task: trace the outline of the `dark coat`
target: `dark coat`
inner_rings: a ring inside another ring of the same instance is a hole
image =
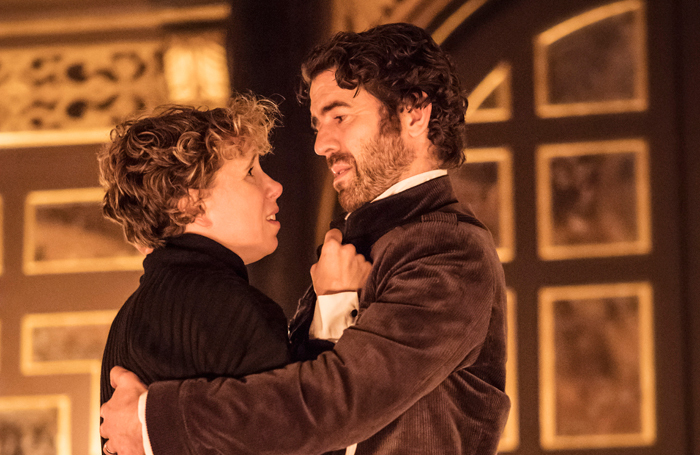
[[[222,379],[162,382],[151,385],[146,411],[148,430],[157,455],[184,452],[186,448],[196,453],[313,455],[359,443],[356,454],[494,454],[508,414],[509,400],[504,392],[506,344],[504,275],[489,232],[477,223],[458,221],[472,216],[456,214],[456,202],[447,177],[441,177],[358,209],[345,222],[345,237],[371,258],[374,267],[360,297],[360,312],[356,325],[348,328],[332,350],[320,354],[316,360],[296,363],[275,371],[246,377],[244,381]],[[295,341],[303,343],[308,312],[303,312],[313,301],[312,294],[302,301],[300,316],[295,319]]]
[[[132,371],[147,385],[159,380],[225,376],[238,377],[283,366],[290,360],[286,318],[280,306],[248,284],[247,271],[243,262],[236,254],[214,241],[196,234],[186,234],[169,240],[165,246],[154,251],[144,259],[144,271],[139,286],[122,307],[112,324],[103,356],[101,379],[101,403],[107,401],[114,391],[109,382],[109,372],[113,366],[120,365]]]

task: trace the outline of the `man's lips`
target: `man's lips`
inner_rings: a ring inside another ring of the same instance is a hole
[[[337,179],[345,174],[353,167],[348,164],[344,163],[337,163],[332,166],[331,167],[330,169],[333,174],[335,179]]]

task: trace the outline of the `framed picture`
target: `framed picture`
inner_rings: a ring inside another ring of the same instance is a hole
[[[534,76],[536,113],[542,117],[558,117],[639,111],[647,110],[648,86],[646,47],[646,23],[644,2],[640,0],[623,0],[599,7],[574,17],[559,24],[537,36],[534,45]]]
[[[20,364],[22,373],[29,376],[38,375],[90,374],[90,434],[94,435],[90,440],[90,453],[97,455],[101,453],[99,434],[100,380],[102,355],[112,321],[117,314],[116,310],[31,314],[24,316],[22,320]]]
[[[514,257],[515,244],[514,225],[512,160],[511,152],[505,148],[465,149],[466,163],[459,168],[450,172],[451,180],[457,197],[463,204],[470,206],[479,220],[485,224],[490,231],[494,239],[499,257],[502,262],[510,262]]]
[[[18,396],[0,397],[0,449],[3,454],[44,454],[71,455],[71,444],[70,423],[71,403],[69,397],[65,395],[47,395],[43,396]]]
[[[511,407],[507,422],[498,447],[498,452],[508,452],[513,451],[518,448],[520,442],[519,431],[519,411],[517,363],[517,315],[516,297],[514,291],[507,289],[507,351],[506,374],[506,392],[511,401]]]
[[[537,151],[537,188],[538,250],[541,259],[552,260],[586,257],[618,256],[649,253],[651,249],[651,219],[648,154],[648,148],[645,140],[632,139],[596,142],[555,144],[540,146]]]
[[[102,355],[111,324],[117,312],[116,310],[29,314],[23,316],[21,332],[21,368],[24,375],[42,375],[90,373],[93,363],[101,363]]]
[[[540,441],[546,450],[621,447],[653,445],[656,438],[656,411],[653,327],[653,292],[650,283],[642,282],[542,288],[539,295],[540,373]]]
[[[143,256],[131,245],[126,242],[120,226],[105,219],[102,214],[101,206],[104,194],[101,188],[73,189],[30,192],[26,199],[25,208],[24,269],[26,275],[129,270],[140,270],[142,266]]]

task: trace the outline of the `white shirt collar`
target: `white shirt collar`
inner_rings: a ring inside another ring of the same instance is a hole
[[[373,200],[373,202],[390,196],[401,192],[436,178],[447,175],[447,170],[443,169],[438,169],[429,171],[409,177],[393,185]]]

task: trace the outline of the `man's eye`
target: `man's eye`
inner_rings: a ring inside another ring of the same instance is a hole
[[[251,167],[248,171],[247,175],[252,176],[253,174],[253,168]]]
[[[339,122],[339,123],[343,121],[345,118],[345,116],[343,115],[339,115],[334,118]]]

